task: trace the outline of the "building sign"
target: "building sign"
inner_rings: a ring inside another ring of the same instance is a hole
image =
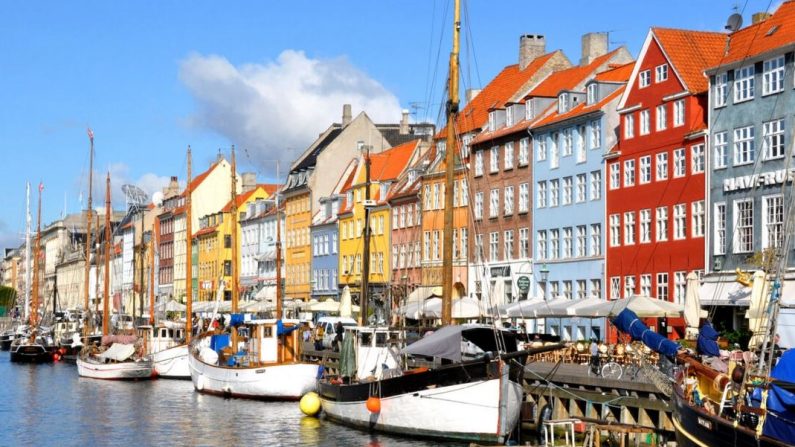
[[[756,186],[768,186],[782,184],[786,182],[791,183],[795,177],[795,169],[786,170],[782,169],[780,170],[772,171],[756,174],[741,176],[733,178],[725,179],[723,183],[723,191],[728,192],[746,189],[750,189]]]
[[[520,292],[524,293],[528,292],[530,285],[530,279],[526,276],[519,276],[517,279],[517,286],[520,291]]]
[[[500,267],[491,267],[490,272],[490,276],[493,277],[508,277],[511,275],[511,271],[510,266],[502,266]]]

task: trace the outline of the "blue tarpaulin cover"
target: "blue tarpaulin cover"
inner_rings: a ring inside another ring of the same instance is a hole
[[[231,314],[230,325],[234,327],[242,325],[245,321],[244,314],[238,313],[234,313],[236,314]]]
[[[768,392],[767,403],[767,414],[763,428],[763,434],[783,441],[790,444],[795,444],[795,393],[773,382]],[[771,377],[782,382],[795,383],[795,348],[785,351],[771,372]]]
[[[296,325],[289,327],[285,327],[281,319],[279,319],[276,324],[277,328],[277,336],[285,335],[289,334],[299,328],[299,327],[300,326]]]
[[[712,325],[708,321],[699,329],[699,333],[697,339],[697,350],[698,354],[707,356],[718,357],[720,354],[717,342],[718,336],[719,335]]]
[[[611,321],[619,330],[630,335],[632,339],[641,341],[650,348],[659,353],[670,357],[674,357],[679,349],[678,344],[649,329],[632,310],[625,308]]]
[[[230,334],[218,334],[211,336],[210,344],[210,348],[216,352],[220,352],[224,348],[230,345]]]

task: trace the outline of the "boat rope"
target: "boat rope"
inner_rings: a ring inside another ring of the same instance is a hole
[[[573,392],[570,389],[562,387],[552,382],[546,377],[542,376],[534,371],[528,369],[527,372],[534,376],[539,380],[546,383],[547,387],[561,391],[571,396],[576,399],[585,401],[587,405],[591,405],[594,403],[599,403],[606,406],[620,409],[621,405],[614,403],[627,398],[631,396],[619,396],[604,402],[596,402],[590,399],[588,399]]]

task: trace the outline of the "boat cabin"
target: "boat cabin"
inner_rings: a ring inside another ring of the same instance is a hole
[[[305,323],[294,319],[260,319],[244,321],[238,328],[238,345],[237,350],[232,350],[230,333],[211,335],[210,348],[218,354],[218,364],[233,367],[240,366],[245,367],[298,362],[300,358],[301,344],[301,329]]]
[[[380,379],[383,373],[388,370],[392,371],[400,368],[400,361],[399,352],[405,343],[404,332],[386,327],[351,326],[345,328],[346,334],[354,337],[354,344],[356,353],[357,373],[357,379],[373,378]]]

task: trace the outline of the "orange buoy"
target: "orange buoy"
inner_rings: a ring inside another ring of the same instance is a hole
[[[60,361],[61,357],[59,353],[55,353],[53,356],[53,360],[56,362]]]
[[[366,402],[366,407],[370,413],[380,413],[381,407],[381,405],[380,398],[373,396],[374,397],[369,397]]]

